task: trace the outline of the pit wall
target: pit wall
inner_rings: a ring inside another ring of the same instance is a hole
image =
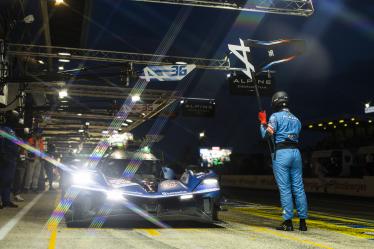
[[[328,193],[332,194],[352,196],[369,197],[374,197],[374,176],[366,177],[361,179],[355,178],[325,178],[321,179],[317,178],[304,178],[304,185],[306,192],[315,193]],[[241,175],[222,175],[221,178],[221,187],[235,187],[257,189],[272,190],[276,190],[277,188],[275,181],[273,176],[269,176]]]

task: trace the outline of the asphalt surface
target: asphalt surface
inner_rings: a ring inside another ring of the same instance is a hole
[[[57,227],[51,226],[49,220],[53,211],[59,202],[60,192],[45,192],[39,195],[33,194],[24,195],[26,201],[21,203],[18,209],[0,209],[0,247],[9,249],[18,248],[65,248],[69,249],[76,248],[170,248],[215,248],[332,248],[374,248],[374,201],[367,199],[360,199],[324,196],[308,196],[311,208],[308,232],[298,232],[296,218],[294,221],[296,230],[292,232],[284,232],[276,231],[273,227],[280,223],[280,212],[277,193],[265,191],[253,191],[233,189],[225,190],[225,195],[229,197],[226,206],[227,210],[219,214],[220,221],[212,225],[189,222],[181,222],[167,223],[171,228],[164,229],[146,222],[122,221],[109,221],[100,228],[67,228],[63,220]]]

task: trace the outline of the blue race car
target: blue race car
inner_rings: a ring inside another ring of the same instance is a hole
[[[205,171],[201,168],[197,170],[186,170],[178,180],[172,169],[165,167],[150,153],[138,152],[131,152],[116,148],[112,150],[100,160],[97,170],[76,169],[66,177],[62,193],[69,191],[77,195],[65,216],[67,226],[73,226],[77,224],[90,222],[96,217],[115,217],[129,219],[136,219],[140,218],[138,210],[163,221],[172,220],[191,220],[207,222],[214,222],[217,218],[217,213],[219,209],[220,189],[217,175],[211,171]]]

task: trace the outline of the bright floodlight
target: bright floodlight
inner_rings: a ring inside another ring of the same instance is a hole
[[[116,190],[110,190],[106,192],[107,198],[108,200],[115,201],[127,200],[123,197],[123,193],[119,190],[115,189]]]
[[[137,102],[141,100],[140,95],[133,95],[132,98],[132,102]]]
[[[365,108],[369,108],[370,107],[370,103],[366,103],[365,106]]]
[[[58,70],[62,71],[60,70],[64,70],[64,67],[63,66],[59,66],[58,69]]]
[[[58,6],[64,4],[65,4],[64,0],[55,0],[55,5]]]
[[[28,24],[33,23],[35,19],[33,15],[27,15],[23,20],[24,22]]]
[[[59,98],[62,99],[68,96],[68,92],[67,89],[63,89],[59,91]]]
[[[205,133],[203,132],[202,131],[199,135],[200,139],[201,138],[205,137]]]

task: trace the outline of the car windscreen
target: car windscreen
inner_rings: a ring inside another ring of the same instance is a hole
[[[152,160],[140,160],[120,159],[106,159],[100,166],[101,170],[105,176],[114,178],[118,178],[123,176],[125,170],[136,175],[152,175],[156,177],[160,176],[160,169],[161,171],[160,165],[158,161]]]

